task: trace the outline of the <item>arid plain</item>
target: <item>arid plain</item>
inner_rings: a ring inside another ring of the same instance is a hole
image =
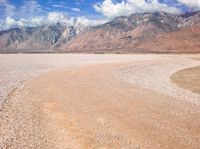
[[[0,148],[29,148],[51,148],[62,149],[66,148],[75,149],[107,148],[122,149],[200,149],[200,96],[199,92],[200,72],[200,55],[196,54],[179,55],[159,54],[95,54],[1,54],[0,60]]]

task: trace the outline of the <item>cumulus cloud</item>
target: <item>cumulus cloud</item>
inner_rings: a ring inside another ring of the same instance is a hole
[[[129,15],[133,13],[144,12],[149,12],[160,11],[170,13],[176,13],[174,14],[180,13],[180,11],[179,9],[175,7],[169,6],[166,4],[158,2],[158,0],[130,0],[119,2],[114,2],[111,0],[105,0],[101,3],[98,3],[93,5],[94,9],[98,12],[103,14],[105,17],[109,18],[113,18],[119,16],[125,16]]]
[[[48,18],[48,22],[53,23],[62,22],[66,22],[67,20],[64,15],[63,13],[57,12],[50,12],[48,15],[47,20]]]
[[[17,27],[36,26],[48,24],[54,24],[58,23],[58,22],[68,26],[79,25],[89,26],[93,26],[105,23],[107,21],[105,20],[101,20],[89,19],[89,18],[85,16],[73,17],[68,17],[67,12],[53,11],[48,12],[36,1],[38,0],[31,0],[23,1],[22,5],[17,8],[8,1],[10,0],[0,0],[0,12],[2,16],[1,15],[0,26],[0,30],[12,28],[10,27]],[[52,3],[51,6],[58,7],[66,7],[66,3],[57,3],[59,4]],[[76,12],[80,12],[80,8],[74,7],[69,9],[73,10],[72,11]],[[83,1],[78,1],[81,2]]]
[[[45,24],[45,18],[43,17],[35,17],[30,19],[30,24],[34,26],[42,25]]]
[[[44,20],[41,18],[40,17],[34,18],[29,19],[21,18],[17,20],[13,19],[15,18],[10,17],[6,17],[5,21],[1,21],[3,22],[1,26],[1,28],[6,29],[13,27],[19,27],[32,26],[36,26],[44,24]]]
[[[20,19],[17,21],[16,21],[15,25],[18,25],[19,27],[23,27],[27,25],[28,25],[28,21],[26,19],[22,18]]]
[[[59,22],[60,23],[70,26],[77,25],[75,24],[80,24],[86,26],[93,26],[105,23],[108,20],[98,20],[90,19],[84,16],[78,17],[69,17],[63,13],[61,12],[51,12],[49,14],[48,13],[47,22],[51,24],[54,23],[54,24]]]
[[[30,19],[20,18],[20,19],[15,21],[15,26],[23,27],[28,26],[35,26],[44,25],[46,23],[46,19],[43,17],[35,17]]]
[[[13,27],[18,27],[35,26],[50,24],[53,24],[60,23],[67,26],[75,26],[79,25],[90,26],[94,26],[102,24],[108,21],[109,20],[103,20],[105,19],[100,20],[90,19],[84,16],[78,17],[70,17],[65,14],[66,13],[58,12],[50,12],[45,16],[41,16],[30,18],[29,19],[25,18],[15,19],[11,17],[6,17],[6,19],[5,19],[0,27],[0,29],[7,29]]]
[[[15,19],[14,19],[10,17],[6,17],[5,24],[8,26],[12,26],[16,24],[16,23]]]
[[[108,20],[104,19],[97,20],[91,19],[86,18],[88,17],[83,16],[81,17],[74,18],[75,22],[74,20],[75,23],[73,24],[81,24],[85,26],[94,26],[106,23]]]
[[[120,2],[116,0],[104,0],[100,3],[95,3],[93,6],[96,11],[104,15],[104,19],[91,19],[85,16],[73,17],[69,17],[66,12],[55,11],[51,12],[46,11],[36,0],[30,0],[24,1],[22,5],[16,10],[16,7],[7,0],[0,0],[0,14],[2,10],[2,17],[0,21],[1,24],[0,29],[6,29],[12,27],[36,26],[40,25],[60,23],[70,26],[80,24],[87,26],[94,26],[102,24],[118,16],[125,16],[129,15],[133,13],[142,12],[147,12],[162,11],[170,13],[180,13],[180,10],[178,8],[167,5],[168,4],[161,3],[157,0],[125,0]],[[191,7],[199,6],[200,0],[177,0]],[[56,5],[55,3],[51,3],[51,6],[56,7],[66,7],[66,3],[59,3]],[[75,12],[80,12],[80,10],[77,6],[73,8],[69,8]],[[77,5],[84,2],[84,0],[76,0]]]
[[[192,8],[197,9],[195,10],[200,10],[200,0],[177,0],[181,3],[184,4],[189,7]]]

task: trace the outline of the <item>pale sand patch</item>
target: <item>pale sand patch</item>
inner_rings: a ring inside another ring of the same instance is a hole
[[[171,148],[184,149],[182,148],[197,149],[200,145],[200,107],[191,103],[186,101],[176,100],[174,98],[161,94],[129,85],[112,74],[117,72],[119,68],[127,66],[123,64],[121,65],[102,65],[78,67],[65,70],[59,70],[47,73],[28,82],[20,92],[20,94],[16,91],[12,94],[11,99],[6,101],[0,115],[1,119],[0,123],[1,145],[6,148],[52,148],[61,149],[65,148],[82,149],[100,148],[155,149],[167,149]]]
[[[175,73],[171,76],[171,79],[181,87],[188,89],[196,93],[200,94],[200,66],[196,67],[195,67],[182,70]]]

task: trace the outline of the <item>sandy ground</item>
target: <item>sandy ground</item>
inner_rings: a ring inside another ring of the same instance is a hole
[[[194,67],[182,70],[175,73],[171,76],[171,79],[181,87],[188,89],[196,93],[200,94],[200,66],[196,66],[198,67]]]
[[[2,103],[5,99],[8,93],[14,88],[18,86],[24,82],[24,81],[43,73],[44,73],[53,69],[61,68],[66,67],[72,67],[91,64],[99,64],[111,62],[120,62],[131,61],[152,60],[157,56],[153,55],[146,55],[144,56],[139,54],[134,56],[130,55],[114,55],[110,54],[106,55],[82,54],[0,54],[0,103]],[[169,58],[163,55],[159,59],[165,58]]]
[[[118,74],[120,78],[124,79],[123,80],[136,86],[139,86],[143,88],[163,94],[169,96],[173,97],[180,100],[188,100],[188,102],[193,102],[191,103],[199,104],[200,95],[198,94],[193,93],[192,91],[181,88],[176,84],[172,82],[171,77],[174,73],[187,68],[198,66],[200,65],[200,61],[192,60],[190,57],[186,58],[188,57],[182,58],[178,57],[174,59],[173,58],[169,61],[165,61],[165,60],[153,62],[149,62],[142,64],[137,65],[133,64],[131,64],[127,66],[123,66],[119,72]]]
[[[15,80],[27,80],[24,84],[8,93],[7,100],[3,103],[0,113],[0,148],[73,148],[114,148],[141,149],[150,148],[154,149],[158,148],[167,149],[171,148],[186,149],[198,149],[200,146],[200,102],[199,94],[195,94],[172,83],[169,76],[176,71],[190,67],[200,65],[200,62],[189,59],[194,55],[108,55],[65,55],[60,57],[57,55],[51,55],[55,61],[47,63],[48,56],[44,56],[46,61],[39,61],[41,55],[31,56],[22,55],[23,59],[15,60],[15,65],[18,69],[5,63],[5,68],[1,70],[1,74],[6,75],[5,70],[9,72],[15,76],[19,75]],[[26,60],[30,61],[30,57],[34,57],[31,63],[18,64]],[[15,82],[8,75],[5,80],[10,83]],[[36,69],[29,69],[29,64]],[[24,79],[31,76],[35,77],[31,79]],[[23,69],[25,77],[20,73]],[[1,87],[9,83],[1,83]],[[71,56],[72,60],[64,59]],[[32,75],[26,75],[27,73]]]

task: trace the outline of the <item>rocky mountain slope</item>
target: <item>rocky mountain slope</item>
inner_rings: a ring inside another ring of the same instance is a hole
[[[151,52],[156,52],[177,53],[181,52],[188,53],[193,53],[200,52],[200,24],[198,24],[191,27],[182,29],[178,31],[174,32],[167,33],[159,35],[158,35],[154,38],[146,42],[139,45],[138,48],[144,50]]]
[[[38,27],[16,28],[0,32],[0,52],[121,52],[119,53],[134,52],[200,52],[200,41],[199,43],[200,35],[200,12],[196,12],[183,15],[175,15],[159,12],[154,13],[143,13],[133,14],[127,17],[119,17],[105,24],[95,27],[71,26],[65,26],[60,24],[39,26]]]
[[[1,31],[0,34],[0,51],[3,52],[53,52],[55,48],[66,43],[68,41],[75,37],[77,35],[84,30],[84,27],[78,26],[65,26],[58,23],[54,25],[45,25],[36,27],[16,28],[11,29],[6,31]]]
[[[77,51],[82,52],[82,51],[111,52],[113,51],[122,53],[127,52],[200,52],[200,48],[198,43],[200,36],[200,30],[198,29],[200,21],[200,12],[190,14],[182,15],[181,16],[168,14],[164,13],[148,13],[134,14],[128,17],[119,17],[110,22],[107,23],[89,30],[85,33],[78,36],[72,40],[62,47],[61,51],[71,51],[69,52]]]

